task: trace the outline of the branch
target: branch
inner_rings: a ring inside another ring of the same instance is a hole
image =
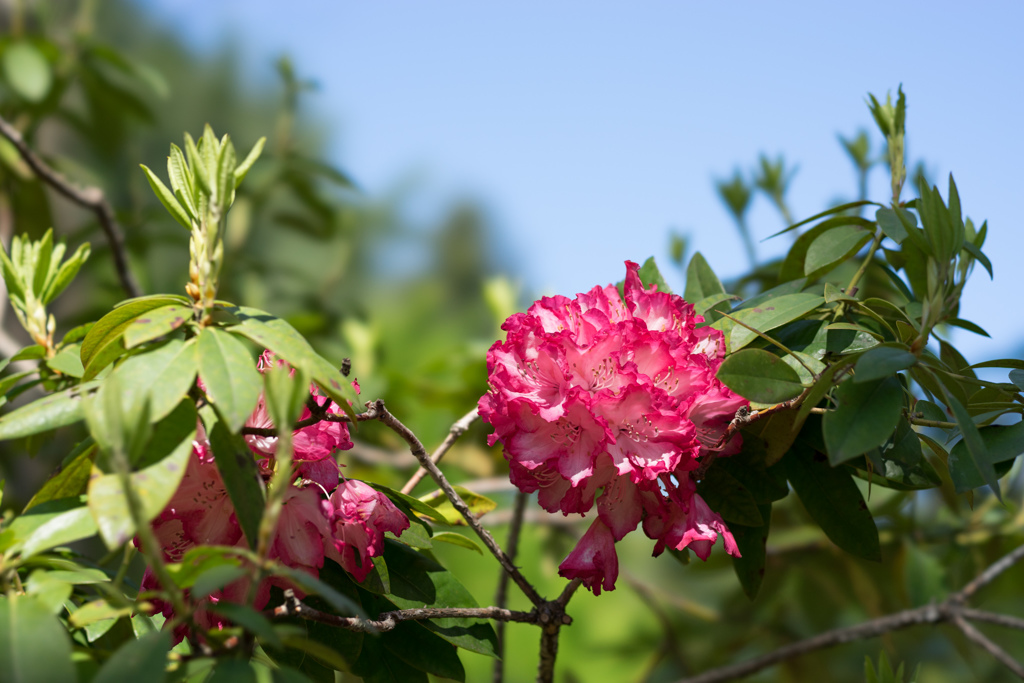
[[[516,495],[510,523],[509,535],[507,543],[507,554],[511,560],[515,560],[518,549],[519,537],[524,516],[527,495],[520,490]],[[496,657],[493,667],[492,683],[502,683],[504,671],[504,638],[505,634],[504,623],[499,622],[496,626],[497,646]],[[508,573],[502,571],[499,576],[495,599],[496,605],[502,609],[507,605],[507,593],[509,577]]]
[[[995,562],[958,592],[951,595],[943,602],[891,614],[850,627],[835,629],[777,649],[760,657],[738,664],[721,667],[690,678],[682,679],[677,683],[722,683],[745,677],[778,663],[817,650],[845,643],[879,636],[889,632],[920,624],[952,623],[969,639],[990,653],[1017,675],[1024,678],[1024,666],[968,623],[966,619],[984,621],[1011,628],[1024,630],[1024,620],[965,607],[963,603],[982,587],[988,584],[1024,557],[1024,544]]]
[[[18,130],[4,118],[0,116],[0,134],[12,143],[26,163],[40,179],[66,198],[95,214],[110,246],[116,271],[122,287],[129,297],[137,297],[141,295],[141,291],[132,274],[127,262],[123,234],[116,220],[113,210],[100,189],[95,187],[83,188],[76,187],[49,166],[29,147]]]
[[[474,421],[480,417],[477,408],[473,409],[453,424],[447,437],[431,456],[431,461],[436,465],[460,437],[467,431]],[[399,492],[408,495],[428,472],[421,466]]]
[[[391,631],[401,622],[448,618],[466,618],[489,619],[501,622],[539,623],[540,617],[536,610],[530,613],[509,610],[497,607],[469,608],[423,608],[382,612],[376,620],[363,619],[358,617],[342,617],[309,607],[296,597],[292,589],[286,589],[285,594],[285,602],[272,610],[273,616],[278,617],[290,615],[352,631],[372,633]]]
[[[368,404],[365,416],[371,416],[384,424],[406,441],[410,449],[421,465],[428,472],[469,525],[531,602],[538,607],[545,604],[544,600],[519,571],[502,549],[498,546],[493,537],[483,526],[433,462],[414,433],[388,412],[382,399]]]

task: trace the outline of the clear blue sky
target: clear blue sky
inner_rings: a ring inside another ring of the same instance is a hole
[[[796,217],[816,213],[835,197],[855,194],[853,170],[835,138],[872,125],[863,99],[903,85],[908,95],[908,143],[911,160],[924,158],[941,188],[949,171],[955,174],[966,214],[991,224],[987,250],[996,270],[995,284],[979,271],[968,288],[962,315],[985,326],[993,341],[961,333],[956,340],[971,359],[1005,354],[1021,347],[1024,329],[1018,298],[1024,293],[1024,234],[1017,197],[1024,184],[1024,91],[1022,87],[1024,3],[1004,1],[971,6],[958,2],[697,2],[688,0],[629,2],[483,2],[432,0],[375,2],[292,0],[137,0],[201,47],[210,47],[233,35],[254,79],[270,77],[274,57],[288,53],[301,73],[321,84],[315,103],[338,124],[328,157],[348,170],[371,193],[384,194],[415,178],[421,212],[438,211],[455,197],[470,196],[487,205],[531,290],[570,294],[622,278],[622,260],[656,255],[665,268],[669,227],[686,231],[722,277],[739,274],[745,265],[740,244],[711,181],[754,163],[759,152],[782,153],[799,167],[790,197]],[[784,227],[765,199],[757,198],[750,221],[758,238]],[[886,198],[887,179],[878,167],[872,183],[874,198]],[[789,244],[760,245],[766,255]],[[670,284],[679,287],[682,276],[668,272]]]

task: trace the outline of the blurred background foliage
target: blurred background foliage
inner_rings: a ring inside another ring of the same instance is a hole
[[[2,0],[0,9],[0,114],[16,124],[47,161],[77,183],[102,187],[124,229],[132,267],[145,293],[183,291],[189,238],[155,200],[137,164],[163,169],[169,142],[210,123],[246,150],[260,135],[268,135],[267,150],[247,181],[231,215],[221,296],[285,317],[335,363],[349,356],[366,400],[380,397],[431,449],[485,391],[485,353],[505,317],[528,303],[485,209],[469,200],[450,207],[435,225],[412,224],[405,209],[409,196],[372,197],[359,190],[359,169],[338,169],[320,155],[335,122],[312,116],[303,105],[317,93],[299,65],[280,58],[276,83],[253,83],[231,46],[202,55],[126,0]],[[992,498],[956,496],[949,482],[939,491],[914,494],[874,488],[868,498],[884,543],[882,564],[860,561],[835,548],[810,522],[795,495],[774,506],[765,582],[756,601],[746,599],[724,554],[716,552],[707,564],[650,555],[650,543],[635,533],[618,546],[623,571],[617,590],[597,598],[582,591],[570,605],[575,624],[562,632],[558,674],[562,681],[667,681],[751,656],[816,633],[942,598],[1023,539],[1020,463],[1005,485],[1005,507]],[[91,241],[94,254],[75,284],[56,304],[59,338],[68,328],[99,317],[123,297],[102,232],[92,217],[44,188],[4,142],[0,147],[0,236],[7,245],[15,232],[40,237],[50,226],[73,247]],[[1011,675],[949,628],[920,627],[810,655],[749,679],[756,681],[864,681],[864,658],[886,650],[893,661],[922,666],[919,682],[1010,681]],[[789,224],[786,189],[800,177],[785,158],[761,156],[755,165],[717,183],[717,190],[744,239],[752,273],[728,288],[747,297],[772,285],[780,264],[759,262],[745,214],[753,192],[764,192]],[[500,502],[487,521],[503,540],[513,495],[499,451],[485,447],[485,430],[477,423],[445,459],[448,476]],[[531,505],[517,561],[545,595],[561,590],[556,566],[585,527],[579,519],[550,516]],[[65,428],[49,441],[0,443],[0,479],[6,480],[3,508],[17,511],[82,434]],[[414,462],[391,432],[367,424],[355,435],[358,447],[344,456],[349,474],[400,487]],[[497,578],[494,562],[461,549],[438,548],[438,554],[483,604],[492,604]],[[506,681],[533,680],[538,635],[532,626],[507,626]],[[855,190],[835,204],[864,197],[867,176],[884,156],[861,132],[840,140],[857,172]],[[1024,610],[1019,567],[985,590],[976,605],[1019,614]],[[28,343],[7,306],[0,335],[4,358]],[[490,660],[466,653],[467,681],[489,679]],[[1024,644],[1004,632],[982,629],[1017,658],[1024,657]],[[686,263],[687,237],[671,235],[673,262]],[[889,282],[870,271],[864,286],[885,297]],[[526,600],[514,596],[510,607],[527,608]],[[851,274],[837,270],[831,277],[843,282]]]

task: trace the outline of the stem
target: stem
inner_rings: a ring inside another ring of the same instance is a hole
[[[452,425],[448,435],[439,447],[431,456],[431,461],[436,465],[460,437],[467,431],[474,421],[480,417],[478,411],[475,407]],[[426,469],[420,466],[399,492],[409,495],[427,473]]]
[[[878,228],[872,241],[871,245],[865,258],[845,289],[846,294],[853,296],[856,292],[856,286],[865,274],[868,267],[885,234]]]

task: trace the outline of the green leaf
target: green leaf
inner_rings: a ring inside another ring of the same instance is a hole
[[[836,206],[792,225],[770,236],[765,239],[770,239],[795,229],[812,222],[820,218],[840,213],[856,208],[867,205],[872,205],[881,206],[875,202],[866,200],[861,200],[854,202],[848,203]],[[838,219],[852,219],[848,222],[861,221],[866,221],[858,216],[839,216]]]
[[[30,360],[36,360],[43,359],[46,354],[46,350],[42,345],[36,344],[21,349],[10,358],[11,361]]]
[[[670,288],[666,283],[656,264],[653,256],[650,256],[638,270],[638,275],[645,288],[653,284],[657,286],[657,291],[671,294],[672,292]]]
[[[143,681],[158,683],[166,680],[166,667],[168,654],[172,645],[172,632],[167,629],[148,633],[118,649],[105,663],[93,679],[93,683],[120,683],[124,681]]]
[[[227,330],[240,335],[273,352],[280,358],[294,366],[303,368],[310,375],[320,388],[353,418],[355,414],[350,403],[357,398],[348,380],[343,377],[338,369],[314,351],[305,338],[286,322],[260,310],[246,307],[224,309],[242,321]]]
[[[729,528],[737,544],[741,557],[733,557],[733,566],[744,592],[750,600],[754,600],[758,593],[765,573],[766,561],[766,542],[769,534],[771,513],[771,503],[758,505],[759,516],[763,519],[763,524],[758,526],[746,526],[738,524],[730,524]]]
[[[234,147],[226,135],[218,152],[216,168],[216,195],[222,216],[226,213],[234,198],[234,190],[236,185],[234,172],[237,161]]]
[[[6,79],[12,90],[29,102],[38,103],[45,99],[51,88],[53,77],[50,65],[39,49],[26,40],[8,44],[3,53],[3,66]]]
[[[359,658],[352,666],[353,673],[360,676],[364,683],[428,683],[428,675],[387,652],[379,639],[365,638]]]
[[[726,301],[739,299],[738,296],[722,292],[724,293],[713,294],[694,303],[694,310],[697,315],[705,315],[709,310]]]
[[[50,369],[65,375],[69,377],[80,378],[84,375],[84,368],[81,362],[79,345],[71,345],[62,349],[52,358],[46,361],[46,364]]]
[[[1002,501],[1001,493],[993,463],[977,427],[964,407],[948,389],[943,384],[944,401],[953,413],[955,420],[961,431],[968,460],[972,461],[974,468],[981,476],[983,480],[992,490],[998,500]]]
[[[900,383],[894,376],[861,383],[850,381],[842,382],[835,391],[836,409],[826,412],[822,421],[823,435],[830,462],[834,466],[860,455],[882,444],[890,438],[897,426],[903,405],[903,391]]]
[[[131,484],[141,504],[144,517],[147,522],[159,515],[173,496],[186,471],[192,452],[195,433],[194,429],[170,449],[168,455],[152,465],[130,475]],[[113,474],[105,475],[95,469],[90,481],[88,491],[88,505],[101,535],[108,548],[112,550],[119,547],[133,536],[136,530],[129,509],[120,477]]]
[[[251,662],[244,659],[234,658],[225,658],[217,661],[210,676],[205,679],[205,683],[258,683],[258,678]]]
[[[268,618],[248,605],[233,603],[226,600],[222,600],[215,604],[208,605],[207,609],[223,616],[257,636],[264,644],[277,648],[283,647],[279,637]]]
[[[918,358],[902,345],[879,345],[865,352],[857,361],[854,367],[854,382],[862,383],[893,375],[897,372],[908,368],[917,363]]]
[[[261,137],[256,142],[246,157],[233,171],[234,177],[234,187],[237,188],[242,182],[253,165],[257,160],[263,151],[266,141],[266,137]]]
[[[153,297],[137,300],[116,308],[96,322],[82,341],[81,354],[82,363],[86,370],[86,379],[90,379],[105,367],[91,367],[101,354],[112,345],[119,344],[125,329],[138,317],[154,309],[170,304],[177,303],[177,300],[166,297]]]
[[[158,308],[133,320],[126,328],[124,332],[124,344],[126,348],[130,349],[145,342],[151,341],[171,332],[190,320],[193,312],[192,308],[176,304]]]
[[[826,456],[799,440],[779,464],[807,511],[832,542],[847,552],[867,560],[880,561],[881,557],[877,527],[857,486],[846,468],[831,468]]]
[[[1009,368],[1021,370],[1024,370],[1024,360],[1010,358],[1012,359],[998,359],[977,363],[971,366],[974,369],[994,367],[999,368]]]
[[[764,522],[754,498],[748,490],[735,478],[723,469],[712,467],[706,474],[703,480],[697,484],[697,491],[712,510],[718,513],[726,522],[751,527],[762,527]]]
[[[82,401],[83,396],[98,386],[97,382],[89,382],[42,398],[0,417],[0,440],[14,439],[41,433],[77,422],[83,418]]]
[[[426,628],[422,623],[406,622],[399,624],[394,630],[381,638],[381,642],[388,656],[402,660],[419,671],[423,671],[450,680],[465,682],[465,672],[456,650]]]
[[[898,244],[901,244],[907,237],[907,231],[893,209],[889,208],[880,208],[876,213],[876,221],[878,225],[882,230],[884,234]],[[902,208],[898,210],[904,211]]]
[[[391,581],[391,594],[386,597],[401,609],[425,607],[477,607],[478,605],[469,592],[454,576],[427,554],[418,552],[393,541],[385,540],[385,556]],[[496,635],[487,621],[448,618],[429,620],[422,625],[456,646],[488,656],[495,656]]]
[[[191,219],[174,194],[163,182],[159,177],[146,166],[140,164],[154,193],[163,205],[177,222],[187,229],[191,231],[192,227],[191,223]]]
[[[962,247],[971,254],[975,259],[981,263],[988,273],[991,280],[993,277],[993,268],[991,263],[987,256],[983,253],[979,247],[969,242],[965,242]]]
[[[356,616],[363,618],[367,618],[366,612],[353,600],[328,584],[302,570],[287,566],[278,562],[274,562],[267,568],[272,574],[286,578],[307,594],[317,595],[324,599],[329,605],[341,615]]]
[[[194,385],[198,366],[196,343],[194,338],[184,343],[178,339],[172,339],[159,346],[151,347],[144,352],[129,357],[118,366],[112,374],[117,376],[123,389],[123,401],[126,408],[148,399],[150,403],[150,419],[154,422],[160,421],[174,410]]]
[[[944,320],[947,324],[967,330],[979,335],[990,338],[990,336],[983,328],[972,322],[962,319],[954,318]]]
[[[696,252],[689,262],[686,273],[686,284],[683,297],[686,301],[695,302],[714,295],[725,293],[725,289],[721,282],[700,252]]]
[[[473,550],[483,556],[483,551],[478,543],[464,535],[453,532],[437,532],[430,539],[435,542],[442,542]]]
[[[872,237],[871,233],[857,226],[840,226],[832,229],[820,235],[809,245],[804,264],[804,274],[810,278],[824,274],[827,270],[857,253]]]
[[[1013,464],[1013,460],[1024,452],[1024,421],[1010,426],[996,425],[979,428],[978,433],[984,445],[988,463],[993,469],[997,478],[1003,476]],[[957,493],[962,493],[986,485],[986,481],[967,448],[967,443],[962,439],[951,448],[948,462],[949,472]]]
[[[466,525],[465,519],[454,507],[441,489],[420,497],[421,502],[433,508],[444,517],[446,523],[450,525]],[[452,486],[474,514],[479,517],[494,509],[497,504],[492,500],[482,495],[473,492],[461,486]]]
[[[208,434],[218,470],[221,474],[242,530],[251,548],[256,549],[258,531],[265,503],[263,487],[253,454],[242,437],[231,432],[213,406],[206,405],[199,411]]]
[[[91,537],[97,533],[98,529],[87,506],[69,510],[54,517],[39,527],[26,539],[21,551],[22,559],[26,559],[42,551]]]
[[[740,322],[762,333],[797,319],[815,309],[824,303],[824,298],[813,294],[798,293],[784,295],[767,300],[757,307],[749,308],[742,307],[731,314],[735,321],[726,317],[711,326],[723,332],[727,346],[727,353],[734,353],[758,337],[756,333],[739,324]]]
[[[6,597],[0,597],[0,679],[8,683],[43,683],[77,680],[71,657],[71,642],[65,629],[57,618],[35,597],[13,593]]]
[[[447,524],[447,518],[435,508],[428,505],[417,498],[413,497],[377,483],[371,482],[365,482],[377,490],[383,493],[394,502],[398,503],[402,503],[407,506],[414,512],[421,516],[442,524]]]
[[[726,356],[718,371],[717,377],[724,384],[743,397],[759,403],[776,404],[798,396],[804,389],[796,372],[779,357],[764,349],[745,349]]]
[[[63,291],[72,281],[82,266],[89,257],[91,252],[91,247],[89,243],[85,243],[80,246],[69,259],[60,265],[53,277],[48,279],[48,282],[40,298],[43,303],[47,304],[60,295]]]
[[[30,500],[25,507],[26,511],[37,505],[53,500],[80,495],[86,491],[96,448],[91,439],[87,439],[66,459],[60,470],[49,479]]]
[[[231,431],[236,432],[240,430],[256,406],[262,386],[262,380],[248,349],[234,336],[214,327],[205,327],[198,337],[199,374],[206,386],[206,392]]]
[[[1014,369],[1009,372],[1008,376],[1010,380],[1019,390],[1024,391],[1024,370]]]

